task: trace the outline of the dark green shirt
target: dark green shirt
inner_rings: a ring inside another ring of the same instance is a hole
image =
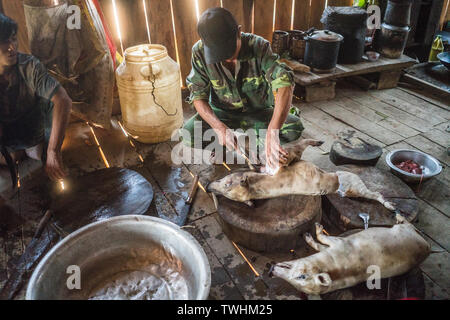
[[[0,124],[3,128],[2,142],[13,150],[22,150],[37,145],[43,141],[45,132],[45,121],[52,106],[51,99],[56,92],[60,85],[58,81],[48,74],[44,65],[36,58],[30,55],[18,53],[18,61],[13,74],[9,83],[0,83]]]
[[[187,78],[187,82],[190,93],[190,104],[195,100],[208,100],[215,112],[227,111],[236,112],[253,112],[274,106],[274,92],[280,88],[294,85],[294,77],[292,69],[279,61],[279,56],[273,53],[269,42],[263,38],[253,34],[241,33],[242,45],[237,61],[234,75],[220,63],[212,64],[206,64],[203,45],[201,39],[194,45],[192,51],[192,70]]]
[[[39,104],[42,99],[50,101],[59,86],[59,82],[49,75],[46,68],[38,59],[33,56],[19,53],[18,56],[18,62],[15,68],[15,71],[9,84],[0,84],[0,123],[10,123],[15,122],[26,116],[35,109],[39,108]]]

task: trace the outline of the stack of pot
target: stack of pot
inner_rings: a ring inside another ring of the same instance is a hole
[[[326,29],[342,35],[344,39],[340,47],[339,54],[338,63],[345,64],[355,64],[361,62],[364,54],[365,44],[365,39],[367,31],[367,11],[358,7],[335,7],[331,6],[326,8],[321,19],[321,21]]]
[[[410,23],[412,0],[389,0],[387,6],[384,18],[384,22],[382,24],[376,40],[376,46],[382,55],[388,58],[396,59],[401,57],[406,46],[410,29]]]

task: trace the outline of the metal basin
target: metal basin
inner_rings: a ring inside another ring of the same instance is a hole
[[[438,53],[437,57],[440,61],[446,68],[450,70],[450,52],[443,52],[439,54]]]
[[[116,299],[135,299],[148,300],[152,299],[171,300],[204,300],[208,298],[211,280],[210,265],[202,248],[192,236],[174,224],[155,217],[129,215],[117,217],[91,224],[71,234],[55,246],[42,260],[33,273],[27,288],[26,300],[74,300],[97,299],[109,300]]]
[[[400,150],[395,150],[387,154],[386,158],[386,162],[390,168],[392,173],[396,175],[406,182],[411,183],[417,183],[421,181],[424,181],[432,177],[438,175],[442,171],[442,167],[438,161],[433,157],[425,153],[419,151],[403,149],[398,149]],[[423,167],[423,176],[419,174],[414,174],[406,172],[396,167],[397,166],[394,165],[407,160],[411,160]]]

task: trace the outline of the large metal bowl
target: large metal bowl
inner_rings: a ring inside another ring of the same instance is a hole
[[[433,157],[425,153],[419,151],[403,149],[399,149],[391,152],[387,154],[386,158],[386,162],[390,168],[392,173],[396,175],[406,182],[411,183],[416,183],[427,180],[434,176],[438,175],[442,171],[442,167],[438,161]],[[401,161],[411,160],[415,162],[420,165],[423,169],[423,175],[418,174],[414,174],[406,172],[396,167],[395,164],[399,164]]]
[[[158,296],[154,292],[156,287],[146,288],[147,281],[135,280],[133,288],[138,288],[137,292],[127,295],[109,296],[105,299],[152,299],[173,299],[204,300],[208,298],[211,280],[210,264],[200,244],[189,234],[174,224],[155,217],[129,215],[117,217],[88,225],[71,234],[55,246],[42,260],[33,273],[27,288],[26,299],[31,300],[83,300],[98,297],[98,292],[106,287],[111,288],[112,283],[136,274],[144,275],[144,279],[157,279],[160,286]],[[80,289],[76,288],[78,266],[79,270]]]

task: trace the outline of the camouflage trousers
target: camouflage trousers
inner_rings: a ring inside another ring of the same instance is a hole
[[[266,130],[272,118],[274,109],[272,108],[261,109],[256,112],[244,112],[236,113],[228,112],[214,108],[213,110],[218,118],[231,129],[236,130],[241,128],[244,132],[249,129],[254,129],[257,136],[259,146],[264,146],[265,135],[258,133],[262,130]],[[280,130],[280,143],[283,144],[294,141],[300,138],[304,128],[300,118],[293,114],[289,114],[286,121]],[[183,138],[183,141],[187,146],[194,147],[194,125],[197,121],[202,122],[202,138],[204,132],[212,128],[197,114],[188,120],[183,127],[190,139]],[[212,142],[205,140],[202,144],[202,149]]]

